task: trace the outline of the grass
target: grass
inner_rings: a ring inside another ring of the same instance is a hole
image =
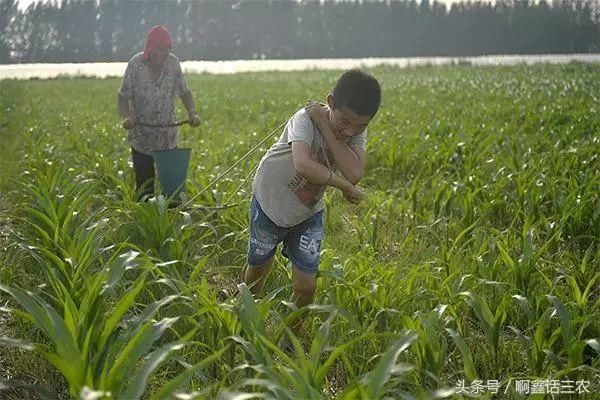
[[[11,387],[2,393],[15,398],[32,393],[77,398],[171,398],[177,391],[195,398],[243,399],[248,398],[462,398],[457,382],[498,381],[500,394],[483,393],[481,398],[523,398],[514,387],[515,379],[586,381],[590,392],[577,397],[593,399],[600,390],[600,269],[600,178],[598,101],[600,66],[573,63],[563,66],[374,68],[371,72],[383,82],[383,106],[369,130],[367,170],[362,185],[368,195],[359,206],[348,205],[337,192],[327,193],[326,234],[315,304],[301,311],[289,304],[290,272],[280,255],[263,299],[253,300],[243,285],[237,289],[245,259],[250,182],[243,182],[266,150],[267,145],[196,199],[191,210],[170,210],[162,199],[136,204],[128,147],[116,114],[117,79],[65,79],[0,82],[1,104],[0,244],[4,250],[0,256],[0,341],[1,373]],[[187,192],[193,196],[308,100],[324,98],[340,72],[309,71],[300,73],[257,73],[222,76],[190,75],[188,79],[204,121],[199,129],[181,128],[181,144],[193,148]],[[306,311],[312,316],[290,355],[279,350],[276,339],[287,332],[283,321]]]

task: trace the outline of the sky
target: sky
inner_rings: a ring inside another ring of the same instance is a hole
[[[32,3],[36,2],[38,0],[17,0],[18,5],[20,9],[24,9],[26,8]],[[456,2],[460,2],[460,0],[436,0],[439,2],[447,4],[448,6],[451,4]],[[416,1],[421,1],[419,0],[418,0]],[[433,0],[430,1],[433,2]]]

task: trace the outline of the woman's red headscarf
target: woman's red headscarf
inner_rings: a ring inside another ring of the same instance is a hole
[[[143,55],[143,60],[148,60],[153,50],[157,47],[161,45],[167,45],[171,48],[172,42],[171,35],[167,29],[162,25],[157,25],[152,27],[148,33],[146,38]]]

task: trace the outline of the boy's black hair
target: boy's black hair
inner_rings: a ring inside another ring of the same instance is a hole
[[[353,69],[344,73],[337,81],[332,94],[334,108],[339,109],[345,106],[357,114],[363,116],[369,116],[372,118],[377,112],[379,108],[381,100],[381,89],[377,80],[369,74],[357,69]]]

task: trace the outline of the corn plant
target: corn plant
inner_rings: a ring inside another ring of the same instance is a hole
[[[89,290],[77,305],[70,297],[65,297],[64,317],[52,306],[45,301],[41,295],[2,285],[0,289],[9,294],[27,311],[19,314],[33,321],[36,327],[41,330],[52,345],[36,344],[28,346],[39,352],[62,373],[68,383],[73,396],[78,395],[85,386],[106,391],[116,395],[129,392],[131,386],[140,383],[130,381],[130,375],[140,368],[137,364],[148,352],[153,344],[177,319],[165,318],[158,322],[152,320],[159,308],[174,299],[174,297],[164,299],[159,302],[148,305],[136,319],[129,323],[125,330],[119,325],[125,322],[126,313],[134,306],[135,299],[145,286],[147,273],[142,273],[133,284],[125,296],[111,307],[106,297],[119,281],[119,277],[133,264],[134,256],[127,255],[113,260],[106,268],[88,279]],[[161,352],[166,353],[177,349],[179,345],[174,344],[170,347],[165,347]]]
[[[504,297],[493,313],[489,305],[486,300],[475,293],[467,291],[460,294],[466,297],[467,302],[473,311],[478,321],[480,327],[484,332],[487,342],[490,347],[494,370],[496,372],[500,372],[500,351],[502,330],[506,317],[506,310],[508,302],[507,297]]]

